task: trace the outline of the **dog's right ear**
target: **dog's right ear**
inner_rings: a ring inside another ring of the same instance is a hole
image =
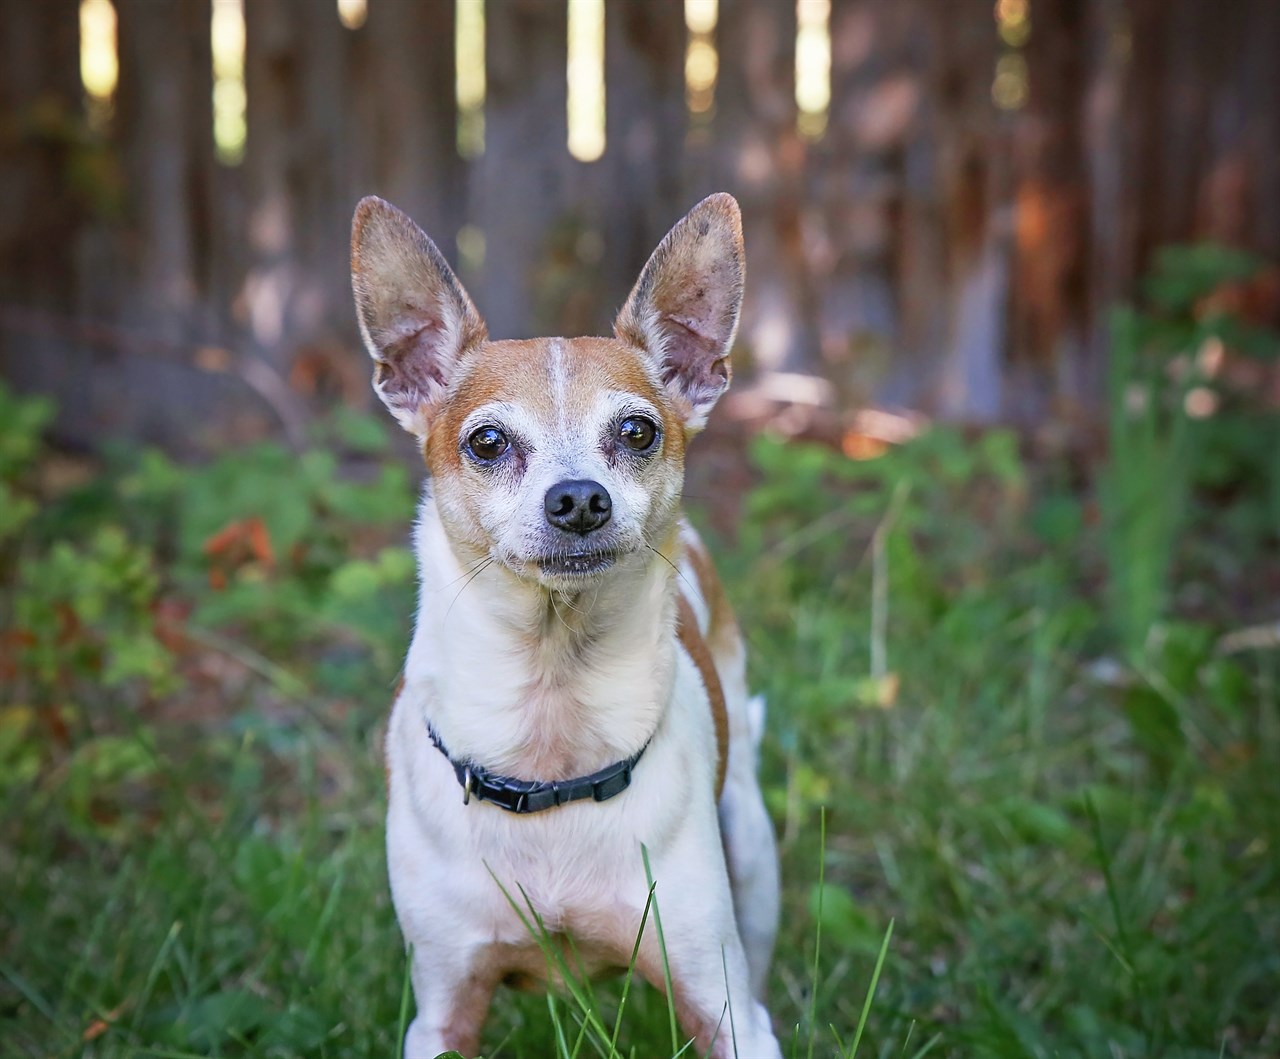
[[[702,200],[668,233],[648,261],[614,324],[617,337],[641,349],[665,388],[689,434],[701,429],[712,406],[727,387],[731,374],[729,356],[737,326],[742,299],[745,263],[740,208],[731,195],[719,193]]]
[[[353,221],[351,256],[352,280],[361,336],[376,365],[373,388],[403,427],[420,438],[426,438],[432,414],[464,353],[487,339],[487,327],[436,245],[405,213],[373,195],[360,200]]]

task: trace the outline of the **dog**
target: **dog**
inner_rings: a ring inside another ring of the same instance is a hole
[[[548,956],[548,944],[586,975],[630,966],[665,993],[668,975],[675,1013],[702,1055],[767,1059],[781,1054],[762,1000],[777,927],[779,878],[775,841],[756,775],[764,705],[747,694],[744,645],[705,548],[681,513],[685,448],[727,386],[744,282],[741,215],[733,197],[717,193],[699,203],[669,232],[649,260],[615,321],[613,338],[489,340],[484,322],[438,248],[407,215],[374,196],[360,201],[353,223],[352,275],[360,332],[375,365],[373,388],[395,418],[418,440],[428,471],[414,539],[421,583],[416,625],[387,731],[387,855],[394,908],[411,955],[416,1008],[404,1054],[421,1059],[452,1049],[473,1056],[495,987],[559,985],[565,964]],[[649,912],[650,880],[663,940]]]

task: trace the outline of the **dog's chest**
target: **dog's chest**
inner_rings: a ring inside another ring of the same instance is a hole
[[[485,891],[494,897],[484,917],[491,925],[495,954],[505,953],[506,970],[518,970],[543,981],[548,973],[543,944],[567,938],[591,972],[624,966],[635,936],[634,909],[642,906],[646,883],[639,838],[613,804],[585,803],[560,809],[546,818],[507,817],[494,819],[493,807],[478,806],[487,819],[471,832],[489,884]]]
[[[542,634],[522,641],[489,639],[487,659],[463,670],[451,665],[440,666],[425,684],[429,698],[427,710],[451,749],[496,771],[527,780],[563,780],[590,773],[633,754],[655,730],[671,691],[671,650],[627,651],[637,637],[625,629],[613,628],[590,639]],[[447,639],[433,644],[436,657],[454,660],[460,656]]]
[[[580,674],[529,665],[526,678],[511,691],[519,705],[511,749],[512,762],[524,775],[549,780],[562,780],[594,769],[586,766],[609,753],[608,703],[600,703],[597,693]]]

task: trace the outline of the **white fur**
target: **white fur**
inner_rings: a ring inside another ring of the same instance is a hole
[[[748,1057],[780,1055],[767,1014],[753,995],[762,987],[777,914],[777,879],[770,826],[759,798],[744,681],[726,683],[732,734],[729,775],[718,815],[734,822],[726,835],[732,858],[758,875],[730,888],[714,797],[716,750],[711,714],[700,675],[673,635],[674,572],[653,553],[636,554],[606,573],[595,591],[581,593],[574,618],[592,633],[586,654],[567,652],[571,631],[559,623],[547,589],[494,562],[471,580],[450,544],[431,495],[422,504],[416,544],[423,582],[417,625],[387,739],[390,785],[387,842],[393,897],[403,932],[413,948],[413,979],[419,1010],[405,1044],[412,1059],[444,1051],[458,998],[492,988],[495,963],[537,978],[547,977],[542,954],[502,890],[522,906],[526,896],[549,930],[569,933],[588,970],[624,966],[648,893],[640,848],[648,848],[680,1012],[697,1020],[691,1034],[724,1020],[712,1054]],[[582,775],[630,755],[650,740],[628,791],[604,803],[582,802],[523,817],[477,801],[465,806],[452,768],[428,739],[428,719],[456,758],[473,758],[493,770],[521,775],[531,747],[554,745],[563,775]],[[738,910],[756,959],[750,968],[734,911],[734,894],[761,897],[763,906]],[[645,945],[655,951],[651,919]],[[732,1034],[725,1009],[732,1000]]]

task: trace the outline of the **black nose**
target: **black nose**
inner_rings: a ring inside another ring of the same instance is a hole
[[[561,482],[549,489],[545,496],[544,505],[547,520],[550,524],[564,530],[584,535],[603,526],[610,520],[612,504],[609,493],[600,483],[590,480],[572,480]]]

